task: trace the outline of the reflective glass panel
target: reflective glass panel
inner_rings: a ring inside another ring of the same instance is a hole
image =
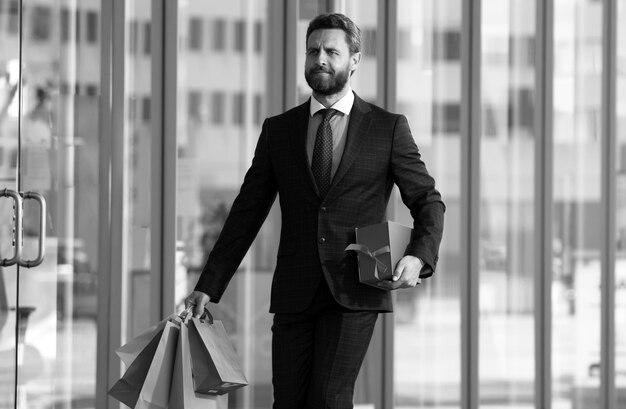
[[[534,292],[535,262],[534,241],[536,236],[534,218],[535,167],[534,100],[536,94],[534,46],[535,36],[535,2],[523,0],[486,0],[482,2],[481,73],[481,107],[480,176],[479,311],[479,404],[481,408],[534,408],[535,351],[534,346]]]
[[[301,103],[307,100],[311,94],[311,90],[306,81],[304,75],[304,68],[306,52],[306,33],[310,21],[318,15],[323,13],[327,13],[326,2],[322,0],[298,0],[299,6],[298,11],[296,51],[297,58],[296,61],[296,67],[297,73],[296,77],[297,93],[297,102]]]
[[[446,205],[445,226],[436,273],[415,289],[397,291],[394,318],[394,401],[397,408],[460,408],[461,362],[460,281],[466,267],[461,258],[462,243],[461,224],[461,133],[460,124],[461,102],[461,42],[462,0],[400,0],[398,6],[396,111],[407,116],[414,138],[429,171],[435,179]],[[413,219],[397,194],[391,208],[397,222],[411,226]]]
[[[601,275],[600,246],[602,241],[601,216],[601,146],[602,34],[602,2],[590,0],[555,0],[554,7],[553,137],[553,229],[552,337],[552,408],[557,409],[584,408],[600,408],[600,325],[601,321],[600,284]]]
[[[361,30],[362,38],[362,57],[358,68],[350,79],[350,83],[353,90],[360,98],[372,103],[377,103],[377,70],[379,61],[376,54],[378,25],[377,0],[347,0],[344,4],[344,10],[338,11],[350,17]],[[382,384],[380,380],[380,369],[383,364],[382,329],[380,317],[375,332],[355,385],[354,399],[355,409],[382,409]],[[304,77],[303,65],[297,67],[300,77]],[[312,92],[307,85],[308,96]]]
[[[22,248],[21,268],[2,269],[0,282],[0,407],[94,407],[96,379],[96,332],[98,259],[99,175],[99,130],[100,58],[99,1],[25,1],[0,1],[0,187],[18,190],[23,198],[22,217],[13,218],[13,229],[20,230],[16,222],[20,218],[22,238],[11,244],[11,229],[0,234],[2,258],[9,253],[5,246]],[[18,352],[15,361],[10,356],[16,339]],[[1,219],[11,207],[3,205]]]
[[[252,159],[266,111],[268,49],[267,36],[270,19],[267,1],[243,0],[224,2],[208,2],[204,0],[189,0],[178,4],[178,15],[177,156],[177,233],[176,300],[179,304],[196,283],[200,272],[218,236]],[[251,249],[231,281],[221,301],[210,306],[212,314],[223,322],[234,343],[250,385],[229,394],[229,408],[270,408],[272,404],[271,369],[271,316],[268,312],[271,282],[280,230],[280,219],[277,210],[272,210]]]
[[[124,219],[125,237],[127,241],[127,256],[123,274],[127,290],[127,298],[124,302],[127,308],[124,312],[128,321],[126,330],[128,338],[138,335],[152,324],[150,309],[156,304],[151,299],[150,289],[151,235],[151,192],[152,180],[151,176],[152,134],[150,114],[151,108],[151,57],[150,50],[151,0],[137,0],[126,3],[125,24],[125,63],[126,79],[124,92],[125,98],[124,145],[125,165]]]
[[[377,56],[378,38],[380,30],[378,30],[378,0],[347,0],[345,3],[345,9],[343,13],[352,19],[361,30],[362,40],[362,57],[359,66],[350,81],[353,90],[363,99],[369,102],[377,103],[377,83],[378,61]]]
[[[19,154],[19,93],[20,79],[19,46],[19,4],[4,4],[0,11],[0,189],[17,190],[17,162]],[[0,407],[14,407],[16,400],[16,369],[18,365],[17,342],[16,335],[18,272],[17,266],[2,266],[0,270]],[[5,259],[12,259],[15,253],[14,238],[15,219],[13,219],[15,212],[14,200],[9,196],[1,196],[0,201],[0,258]]]

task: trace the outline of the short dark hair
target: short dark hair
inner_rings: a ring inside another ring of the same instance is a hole
[[[359,28],[351,19],[344,15],[339,13],[334,13],[330,14],[323,14],[314,18],[309,24],[306,35],[306,41],[308,46],[308,38],[313,31],[320,29],[340,29],[345,32],[346,38],[351,54],[361,52],[361,31]]]

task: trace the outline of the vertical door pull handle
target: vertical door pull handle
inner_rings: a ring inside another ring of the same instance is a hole
[[[23,200],[34,200],[39,203],[40,212],[39,223],[39,235],[38,246],[39,248],[37,257],[33,260],[24,260],[20,257],[18,260],[18,264],[23,267],[30,268],[40,265],[43,261],[45,253],[46,225],[46,216],[47,212],[46,207],[46,199],[39,193],[30,191],[23,193],[22,192]]]
[[[9,259],[5,258],[0,260],[0,266],[4,267],[13,265],[19,262],[21,258],[22,242],[22,198],[18,192],[6,188],[1,190],[0,191],[0,197],[7,197],[13,200],[14,215],[13,220],[13,230],[11,236],[12,237],[13,257]]]

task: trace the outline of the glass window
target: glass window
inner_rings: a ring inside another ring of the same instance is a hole
[[[11,0],[9,4],[9,14],[8,18],[9,26],[9,33],[17,34],[19,28],[18,23],[19,25],[19,4],[18,0]]]
[[[201,99],[202,95],[200,91],[194,90],[190,90],[188,93],[188,108],[187,106],[188,116],[190,119],[199,120],[200,116],[200,109]]]
[[[251,161],[260,132],[260,124],[253,119],[253,100],[267,96],[267,56],[260,50],[266,50],[266,32],[258,33],[260,44],[245,41],[246,31],[257,24],[264,30],[272,26],[266,0],[235,0],[228,3],[228,7],[216,7],[214,2],[203,0],[190,0],[178,3],[179,37],[187,35],[185,28],[190,20],[208,22],[209,46],[194,52],[181,48],[178,58],[178,92],[184,104],[187,95],[198,95],[188,100],[189,107],[178,110],[177,123],[178,164],[177,171],[177,233],[179,261],[176,270],[176,300],[180,303],[196,283],[200,272],[219,233]],[[271,371],[271,316],[268,312],[271,280],[275,263],[280,221],[276,214],[270,214],[256,241],[231,281],[222,300],[210,308],[213,315],[221,320],[234,341],[243,367],[250,385],[229,395],[229,408],[271,408],[272,402]],[[195,117],[204,115],[205,108],[197,105],[201,95],[206,97],[208,120],[197,121]],[[233,36],[233,42],[227,44],[227,36]]]
[[[238,125],[242,125],[245,120],[245,107],[246,109],[245,102],[246,104],[245,98],[245,94],[241,93],[237,93],[233,95],[233,123]]]
[[[151,115],[151,99],[148,97],[143,97],[142,100],[142,117],[141,117],[144,122],[147,123],[150,121]]]
[[[398,112],[407,116],[414,138],[429,171],[435,179],[447,208],[445,216],[445,229],[440,249],[437,272],[415,289],[398,291],[394,316],[394,401],[397,408],[461,408],[461,349],[460,282],[462,274],[466,274],[466,266],[461,258],[461,252],[464,245],[459,227],[461,223],[461,137],[459,124],[461,100],[461,59],[449,60],[435,59],[434,46],[439,32],[460,33],[462,24],[462,0],[399,0],[398,5],[398,40],[397,83],[396,87]],[[412,225],[412,218],[398,196],[394,208],[397,222],[407,225]],[[445,41],[439,43],[440,55],[455,54],[457,45]]]
[[[235,51],[241,52],[245,50],[246,32],[246,25],[245,21],[237,20],[234,24],[234,47]]]
[[[149,55],[150,55],[151,51],[151,23],[146,21],[143,25],[143,35],[144,33],[143,50],[144,54]]]
[[[87,31],[87,43],[96,43],[98,39],[98,34],[100,29],[98,23],[98,14],[90,11],[86,13],[87,23],[86,27]]]
[[[215,92],[211,94],[211,122],[214,124],[222,124],[225,120],[225,111],[226,97],[224,92]]]
[[[600,325],[601,320],[600,301],[600,282],[601,276],[600,247],[602,240],[601,221],[601,128],[597,117],[601,106],[602,74],[602,28],[603,2],[588,0],[571,1],[556,0],[554,4],[554,38],[553,107],[548,107],[554,115],[553,132],[553,198],[552,243],[553,273],[552,290],[552,408],[599,408],[600,396]]]
[[[480,203],[479,286],[479,404],[481,408],[534,408],[535,357],[534,312],[535,254],[533,245],[537,233],[534,228],[535,186],[534,178],[536,165],[534,130],[532,120],[532,102],[535,91],[535,67],[527,64],[511,65],[519,59],[512,57],[521,47],[517,46],[535,33],[535,2],[523,0],[484,0],[482,6],[482,29],[481,47],[484,58],[481,67],[481,107],[484,123],[491,123],[484,131],[480,143],[480,170],[481,180]]]
[[[189,35],[188,42],[190,50],[195,50],[197,51],[202,50],[203,30],[203,20],[200,18],[191,18],[189,21]]]
[[[64,6],[61,10],[60,18],[61,39],[64,43],[69,41],[69,30],[70,18],[69,11],[70,10],[65,7]]]
[[[371,57],[375,57],[376,53],[377,32],[375,28],[370,28],[366,29],[362,29],[363,56]]]
[[[397,37],[398,45],[398,57],[400,60],[411,59],[414,48],[412,45],[413,40],[412,42],[411,33],[409,29],[398,27]]]
[[[81,38],[81,12],[82,11],[78,10],[75,13],[75,40],[78,44]]]
[[[258,125],[260,125],[262,122],[265,115],[264,113],[263,98],[261,95],[257,94],[254,97],[254,123]]]
[[[434,32],[433,35],[432,49],[433,53],[432,59],[435,61],[444,60],[442,61],[451,60],[460,60],[461,56],[461,36],[459,31],[444,31],[440,32]]]
[[[433,104],[432,109],[432,114],[433,134],[447,133],[458,134],[461,130],[460,126],[461,116],[461,108],[459,104],[451,103],[444,103],[442,104]]]
[[[210,20],[212,42],[212,49],[216,51],[221,51],[225,50],[226,46],[226,22],[225,18],[216,18]]]
[[[138,48],[139,38],[138,21],[134,20],[135,21],[129,21],[128,30],[128,53],[132,55],[137,54]]]
[[[254,25],[254,51],[258,53],[259,53],[263,52],[262,47],[264,41],[263,37],[264,33],[264,28],[262,23],[260,22],[255,22]]]
[[[40,41],[45,41],[50,39],[51,31],[51,10],[49,7],[39,6],[35,6],[32,10],[32,16],[33,20],[32,29],[32,36],[33,40]]]

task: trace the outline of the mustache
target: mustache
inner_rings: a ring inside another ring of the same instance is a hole
[[[314,74],[317,73],[324,73],[333,74],[334,72],[333,70],[329,68],[318,67],[313,69],[310,72]]]

